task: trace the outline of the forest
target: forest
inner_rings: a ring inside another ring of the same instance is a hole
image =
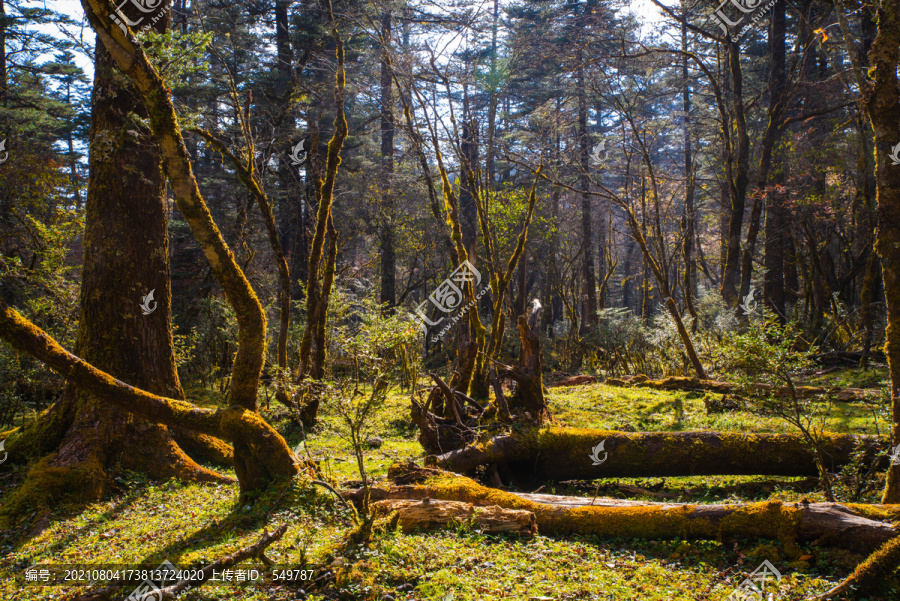
[[[900,592],[900,0],[0,0],[0,597],[13,600],[482,601],[895,600]]]

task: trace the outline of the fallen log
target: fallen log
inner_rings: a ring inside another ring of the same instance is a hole
[[[384,499],[373,504],[376,515],[386,515],[398,511],[398,523],[405,533],[418,529],[427,531],[446,526],[450,524],[471,522],[479,530],[486,533],[513,533],[530,536],[537,532],[534,513],[525,510],[507,509],[495,506],[476,506],[470,503],[457,501],[435,500],[425,498],[421,500],[401,499]]]
[[[767,538],[779,540],[792,547],[799,541],[827,544],[869,553],[900,533],[890,521],[900,520],[900,506],[826,503],[788,503],[775,500],[755,503],[702,505],[611,499],[597,499],[516,493],[485,487],[466,477],[446,473],[429,479],[425,484],[372,489],[372,499],[423,499],[460,501],[478,506],[491,506],[528,511],[534,514],[540,533],[547,535],[589,535],[649,539],[681,538],[718,540],[736,538]],[[359,495],[351,490],[345,495],[352,499]]]
[[[459,473],[469,472],[481,465],[505,462],[522,477],[554,481],[616,477],[727,475],[812,476],[818,474],[812,451],[800,434],[721,432],[629,432],[568,428],[545,428],[499,436],[439,455],[426,457],[426,464]],[[824,434],[823,449],[827,469],[835,470],[848,463],[855,446],[862,445],[871,451],[877,447],[887,448],[889,441],[877,437],[840,434]],[[601,441],[604,447],[597,454],[593,450]]]
[[[900,564],[900,537],[895,537],[887,542],[863,562],[843,581],[833,588],[820,595],[813,597],[812,601],[822,601],[847,592],[852,588],[857,597],[878,585],[891,576]]]
[[[548,388],[563,387],[569,387],[596,383],[600,380],[596,376],[588,375],[578,375],[576,376],[568,377],[559,381],[548,384]]]
[[[608,378],[604,381],[605,385],[624,387],[641,387],[662,390],[699,391],[726,394],[740,392],[740,386],[729,382],[699,379],[695,377],[685,377],[677,376],[669,377],[659,380],[653,380],[644,375],[637,375],[618,378]],[[876,395],[878,391],[855,388],[831,388],[807,386],[795,386],[794,391],[799,398],[809,398],[821,396],[827,396],[838,401],[849,402],[869,399]],[[778,397],[785,398],[790,397],[790,389],[786,387],[775,387],[769,384],[761,383],[754,383],[751,388],[759,392],[769,392]]]
[[[886,363],[886,357],[883,351],[871,351],[865,354],[862,352],[840,351],[831,351],[813,355],[811,359],[822,365],[858,366],[863,358],[866,357],[871,360],[882,363]]]

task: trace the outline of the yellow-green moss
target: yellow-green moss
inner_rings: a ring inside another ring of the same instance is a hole
[[[0,523],[5,527],[9,527],[25,514],[35,509],[48,507],[63,498],[69,500],[81,502],[99,499],[104,492],[104,484],[106,480],[106,474],[95,455],[91,455],[87,461],[71,466],[51,466],[55,455],[48,455],[33,466],[29,471],[26,479],[22,485],[13,492],[0,509]]]
[[[507,508],[528,510],[535,514],[539,529],[543,534],[566,535],[572,534],[629,537],[654,539],[679,537],[718,540],[725,536],[760,537],[780,540],[792,555],[798,552],[796,540],[800,524],[800,510],[776,501],[767,501],[740,507],[719,520],[699,516],[695,505],[680,505],[674,508],[657,505],[614,507],[584,506],[564,509],[531,501],[510,493],[485,487],[468,478],[442,474],[426,481],[427,494],[435,498],[462,500],[480,505],[496,505]]]

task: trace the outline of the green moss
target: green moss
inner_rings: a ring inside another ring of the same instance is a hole
[[[0,510],[0,524],[8,527],[28,512],[52,506],[61,499],[79,502],[98,500],[104,492],[104,486],[106,475],[96,456],[92,454],[87,461],[71,466],[52,466],[55,454],[43,458],[30,469],[25,482],[10,495]]]
[[[540,533],[547,535],[595,535],[653,539],[690,538],[720,540],[724,537],[772,538],[781,541],[791,555],[797,551],[796,541],[800,522],[799,510],[778,501],[767,501],[740,508],[719,519],[712,518],[712,514],[699,512],[697,505],[681,505],[675,508],[653,505],[615,508],[583,506],[564,510],[533,502],[510,493],[482,486],[470,479],[458,476],[447,475],[433,478],[426,483],[428,493],[435,498],[454,499],[485,505],[497,505],[508,508],[532,511],[536,517]]]

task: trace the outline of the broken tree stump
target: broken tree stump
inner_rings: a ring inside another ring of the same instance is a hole
[[[470,522],[479,530],[486,533],[514,533],[528,536],[535,535],[537,528],[534,513],[527,510],[507,509],[496,506],[476,506],[471,503],[425,498],[421,500],[403,499],[385,499],[372,504],[377,515],[388,515],[394,511],[398,511],[398,522],[404,532],[411,532],[417,529],[427,531],[453,524]]]
[[[813,453],[800,434],[779,433],[701,432],[624,432],[570,428],[542,428],[493,438],[426,459],[427,464],[462,474],[489,463],[506,463],[523,477],[555,481],[617,477],[721,475],[813,476],[818,474]],[[887,440],[876,437],[841,434],[825,434],[823,448],[828,470],[835,470],[848,463],[856,444],[871,448],[888,446]],[[594,454],[593,449],[602,442],[602,451]]]

